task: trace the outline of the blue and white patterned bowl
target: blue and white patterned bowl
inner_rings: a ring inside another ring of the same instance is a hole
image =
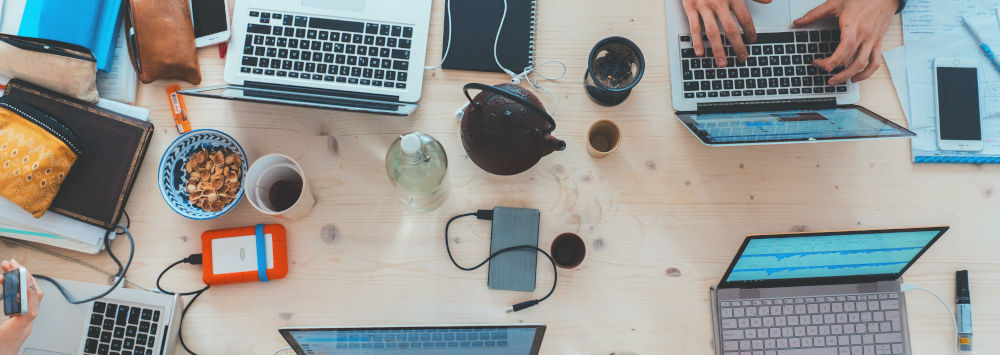
[[[248,168],[248,164],[245,152],[239,144],[230,136],[217,130],[205,129],[199,129],[187,133],[177,138],[165,151],[158,168],[158,185],[162,196],[169,207],[177,213],[185,217],[197,220],[206,220],[215,218],[227,213],[239,203],[244,193],[244,181]],[[240,186],[234,199],[220,211],[216,212],[206,211],[190,203],[188,194],[185,188],[188,177],[185,168],[187,161],[194,153],[203,148],[207,148],[213,151],[228,149],[238,155],[241,160]]]

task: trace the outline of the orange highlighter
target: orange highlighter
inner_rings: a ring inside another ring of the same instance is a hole
[[[166,88],[171,109],[174,118],[177,131],[182,134],[191,131],[191,126],[186,114],[186,108],[182,96],[176,92],[180,89],[179,85],[175,84],[169,86]]]

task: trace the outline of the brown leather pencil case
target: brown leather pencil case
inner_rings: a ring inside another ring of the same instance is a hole
[[[140,80],[144,83],[150,83],[160,79],[178,79],[197,85],[201,80],[194,35],[188,0],[126,0],[127,8],[125,23],[128,39],[128,48],[131,60]]]

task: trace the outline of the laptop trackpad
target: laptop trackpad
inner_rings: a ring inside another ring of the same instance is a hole
[[[809,11],[823,3],[823,0],[774,0],[769,4],[763,4],[750,0],[745,0],[750,11],[756,26],[760,28],[775,27],[785,27],[791,25],[792,21],[799,18],[804,15]]]
[[[773,27],[784,27],[791,23],[792,18],[789,12],[790,2],[798,2],[789,0],[775,0],[768,4],[762,4],[751,0],[747,0],[746,3],[751,13],[755,26],[760,28]]]
[[[367,0],[337,0],[333,1],[327,0],[302,0],[302,6],[342,11],[364,12]]]

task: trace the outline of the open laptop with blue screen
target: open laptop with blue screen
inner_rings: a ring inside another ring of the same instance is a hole
[[[922,228],[760,235],[748,236],[717,287],[712,290],[712,304],[717,354],[730,355],[751,354],[782,355],[897,354],[910,354],[904,297],[900,289],[900,277],[949,227],[929,227]]]
[[[544,325],[519,324],[515,325],[415,326],[389,327],[337,327],[315,328],[279,328],[280,333],[298,355],[324,355],[329,354],[348,355],[395,354],[418,355],[456,355],[471,354],[494,355],[538,355],[545,329]]]

